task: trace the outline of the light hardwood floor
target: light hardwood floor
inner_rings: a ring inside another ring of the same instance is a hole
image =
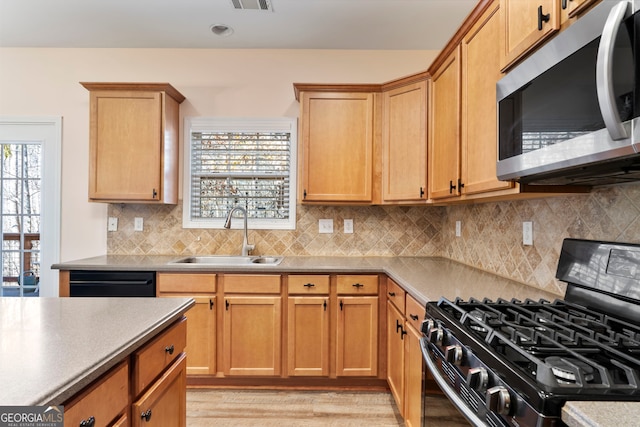
[[[348,426],[405,426],[390,392],[310,391],[266,390],[193,389],[187,391],[187,427],[229,426],[239,427],[248,426],[281,426]],[[434,419],[427,425],[452,427],[469,426],[445,399],[429,397],[430,416]]]

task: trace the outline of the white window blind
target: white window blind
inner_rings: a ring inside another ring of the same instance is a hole
[[[256,120],[187,118],[188,147],[185,151],[185,170],[189,170],[184,200],[185,214],[184,222],[186,227],[220,227],[232,207],[240,206],[247,210],[251,228],[295,228],[295,152],[296,130],[295,121],[290,119],[266,119]]]

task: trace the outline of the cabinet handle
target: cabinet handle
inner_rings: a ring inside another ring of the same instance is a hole
[[[422,187],[420,187],[420,198],[424,197],[425,193],[424,188]]]
[[[89,417],[89,418],[80,422],[79,427],[94,427],[95,423],[95,418],[92,416]]]
[[[395,297],[396,293],[395,295],[395,292],[388,292],[388,295],[394,297]]]
[[[158,193],[156,189],[154,188],[152,192],[152,195],[153,199],[156,199],[158,195]]]
[[[146,411],[141,413],[141,419],[142,419],[148,422],[151,419],[152,413],[151,409],[149,409]]]
[[[562,8],[563,10],[567,9],[568,5],[568,2],[574,1],[572,0],[562,0]]]
[[[452,194],[455,189],[456,191],[456,186],[452,180],[450,180],[450,194]]]
[[[327,301],[325,300],[323,304],[324,310],[325,312],[327,309]]]
[[[210,309],[211,311],[214,305],[214,303],[212,299],[209,300]]]
[[[538,30],[541,31],[543,27],[543,22],[549,22],[550,18],[550,13],[544,14],[543,15],[542,6],[541,4],[538,8]]]
[[[343,302],[341,299],[340,304],[340,309],[342,312],[343,308]]]
[[[228,301],[229,300],[225,300],[225,307],[228,312],[229,308],[229,304],[230,305]]]
[[[303,191],[303,199],[306,199],[307,195],[307,192],[305,188]]]
[[[165,352],[169,354],[169,355],[173,355],[173,354],[175,350],[173,343],[172,345],[165,347]]]
[[[407,334],[406,330],[403,329],[405,328],[401,328],[401,333],[400,331],[401,339],[402,341],[404,336],[405,335]]]
[[[410,318],[415,321],[416,321],[420,318],[419,317],[418,315],[410,314]]]
[[[310,288],[315,286],[316,285],[312,283],[308,283],[302,286]]]
[[[355,283],[351,286],[358,288],[360,288],[364,286],[364,285],[359,283]]]
[[[462,183],[460,178],[458,178],[457,183],[457,188],[458,192],[461,192],[461,189],[464,188],[464,183]]]

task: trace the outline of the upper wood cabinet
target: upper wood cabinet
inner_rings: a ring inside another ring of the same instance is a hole
[[[501,68],[504,70],[513,64],[523,56],[559,30],[560,26],[560,0],[500,0],[502,27],[504,32],[503,47],[501,58]]]
[[[430,91],[429,124],[429,176],[430,198],[435,199],[449,198],[460,194],[460,81],[461,75],[460,46],[458,45],[446,58],[440,66],[433,72]]]
[[[90,93],[90,151],[89,174],[89,200],[99,202],[138,203],[157,203],[176,204],[178,199],[178,150],[179,104],[186,98],[169,84],[107,83],[81,83]]]
[[[394,84],[392,89],[387,90],[383,88],[382,153],[382,202],[421,201],[427,200],[427,142],[426,127],[427,87],[427,72],[414,76],[420,81],[404,84],[400,81]]]
[[[300,172],[299,199],[303,202],[332,202],[371,203],[373,198],[374,126],[375,102],[376,95],[371,92],[347,91],[343,92],[305,91],[298,92],[301,108],[301,125],[299,146]]]
[[[513,188],[515,184],[511,181],[498,181],[496,173],[497,151],[497,128],[496,83],[501,77],[499,58],[500,34],[499,3],[495,2],[466,34],[461,43],[462,84],[461,121],[461,178],[464,185],[460,192],[465,195]]]

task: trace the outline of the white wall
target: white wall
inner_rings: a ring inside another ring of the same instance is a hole
[[[181,106],[181,116],[225,116],[258,117],[297,116],[299,107],[294,97],[292,83],[380,83],[427,69],[437,51],[345,51],[307,50],[217,50],[195,49],[68,49],[2,48],[0,52],[0,115],[63,115],[61,260],[66,261],[106,253],[106,205],[87,202],[88,187],[88,93],[78,82],[169,82],[187,98]]]

